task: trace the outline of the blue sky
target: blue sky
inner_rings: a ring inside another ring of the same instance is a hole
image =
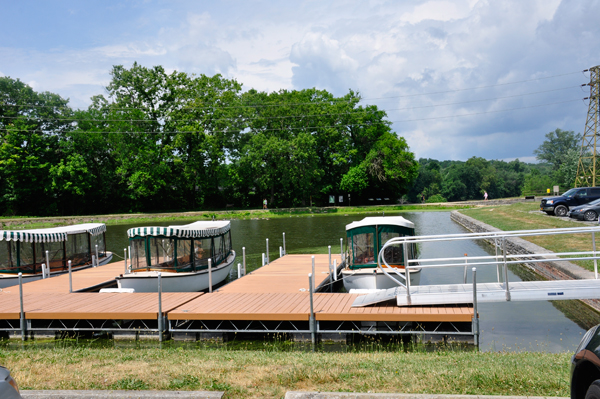
[[[129,0],[125,1],[67,0],[0,0],[3,18],[0,28],[0,75],[20,79],[39,91],[50,91],[70,99],[71,107],[87,108],[93,95],[104,94],[112,65],[131,66],[134,61],[148,67],[163,65],[166,70],[211,75],[218,73],[241,82],[245,91],[252,88],[262,91],[311,88],[326,89],[341,97],[351,89],[360,92],[366,104],[374,104],[386,111],[396,133],[404,137],[417,158],[465,160],[473,156],[495,159],[534,161],[533,151],[543,142],[545,134],[558,128],[583,132],[587,113],[589,89],[580,87],[590,79],[582,70],[600,64],[600,23],[600,1],[522,0],[390,1],[366,0],[278,2],[272,1]]]

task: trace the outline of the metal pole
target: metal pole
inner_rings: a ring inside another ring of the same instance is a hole
[[[96,266],[99,266],[99,262],[98,249],[98,245],[95,245],[96,261]]]
[[[509,289],[508,272],[507,264],[506,243],[506,237],[502,237],[502,243],[504,267],[504,272],[506,296],[506,300],[510,302],[511,298]]]
[[[332,292],[332,285],[333,281],[332,274],[332,270],[331,251],[331,247],[329,244],[328,249],[328,262],[329,280],[330,292]]]
[[[244,275],[248,274],[246,272],[246,256],[245,247],[242,248],[243,254],[243,271]]]
[[[286,252],[285,236],[285,232],[283,232],[283,253],[285,256]]]
[[[72,293],[72,262],[70,259],[68,262],[69,284],[69,292]]]
[[[283,250],[281,246],[280,245],[279,249],[280,259],[283,255]]]
[[[598,273],[597,262],[596,255],[597,257],[596,250],[596,245],[595,236],[595,232],[592,232],[593,251],[594,253],[594,267],[595,279],[598,279]]]
[[[163,342],[163,327],[162,306],[162,279],[161,272],[159,272],[158,275],[158,322],[159,338],[159,342]]]
[[[315,349],[316,341],[315,320],[313,300],[313,290],[314,282],[313,273],[308,273],[309,281],[309,287],[310,307],[309,328],[311,332],[312,350],[314,353]],[[314,256],[313,259],[314,261]]]
[[[498,246],[497,237],[495,237],[494,240],[495,247],[496,263],[497,281],[499,284],[500,282],[500,265],[498,261]]]
[[[312,277],[313,275],[311,288],[314,292],[315,290],[315,277],[314,279],[315,273],[315,258],[316,257],[312,256]]]
[[[407,303],[411,305],[410,284],[410,277],[408,265],[408,252],[407,243],[406,241],[401,244],[403,244],[403,248],[404,266],[406,287]]]
[[[266,242],[266,264],[267,264],[271,263],[269,261],[269,240],[267,237]]]
[[[46,268],[45,263],[42,263],[41,267],[42,269],[42,278],[45,279],[46,279]]]
[[[467,282],[467,274],[468,262],[467,255],[466,253],[464,254],[465,258],[464,274],[463,279],[463,284],[466,284]]]
[[[241,265],[242,264],[238,263],[238,269],[237,267],[238,275],[238,279],[241,278]]]
[[[212,261],[209,257],[208,262],[208,268],[209,286],[209,293],[212,293]]]
[[[127,259],[127,249],[124,249],[124,274],[128,274]]]
[[[472,267],[473,277],[473,312],[474,310],[473,318],[473,325],[474,343],[476,347],[479,347],[479,322],[478,317],[477,296],[476,273],[476,267]]]
[[[26,323],[24,310],[23,295],[22,273],[20,271],[18,274],[19,283],[20,305],[20,319],[21,337],[24,342],[26,339]]]
[[[337,259],[334,259],[333,264],[333,271],[334,281],[337,281]]]
[[[340,238],[340,248],[341,262],[345,261],[344,260],[343,242],[343,238]]]
[[[50,265],[49,256],[49,252],[50,251],[46,250],[46,259],[47,273],[47,277],[50,278]]]
[[[265,266],[266,262],[266,260],[265,253],[262,253],[262,266]]]

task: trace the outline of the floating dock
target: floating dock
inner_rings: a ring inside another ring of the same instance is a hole
[[[124,272],[125,264],[119,262],[75,272],[70,280],[68,274],[23,284],[22,301],[18,284],[0,291],[0,332],[14,338],[57,337],[89,333],[107,333],[116,338],[169,337],[182,340],[192,340],[208,338],[225,339],[232,334],[284,334],[299,340],[325,340],[346,341],[356,335],[376,334],[387,335],[418,335],[433,340],[454,339],[473,342],[473,307],[469,304],[457,305],[398,307],[394,301],[359,308],[351,306],[359,295],[344,293],[327,292],[336,279],[331,274],[329,255],[286,255],[210,293],[101,293],[96,291],[115,284],[115,277]],[[314,256],[315,293],[311,294],[308,274],[313,273],[311,261]],[[344,264],[338,255],[330,258],[341,268]]]

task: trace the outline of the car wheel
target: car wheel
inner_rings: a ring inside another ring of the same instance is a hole
[[[558,205],[560,206],[556,206],[554,210],[555,215],[558,216],[562,217],[567,215],[568,209],[567,207],[563,205]]]
[[[598,216],[597,215],[595,211],[589,210],[590,211],[586,211],[583,216],[585,221],[592,221],[596,220]]]
[[[600,399],[600,380],[595,380],[589,387],[586,393],[585,398],[586,399]]]

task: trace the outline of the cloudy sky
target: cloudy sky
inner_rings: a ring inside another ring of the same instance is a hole
[[[311,88],[325,89],[340,97],[351,89],[361,93],[364,104],[374,104],[386,111],[396,133],[404,137],[417,158],[465,160],[473,156],[495,159],[534,161],[533,151],[543,142],[545,134],[558,128],[583,132],[588,106],[589,88],[580,86],[589,82],[589,74],[581,71],[600,64],[600,1],[520,0],[389,1],[377,0],[306,1],[96,0],[0,0],[3,17],[0,26],[0,75],[20,79],[39,91],[50,91],[69,99],[73,108],[87,108],[93,95],[105,93],[112,65],[131,66],[135,60],[148,68],[159,64],[172,71],[211,75],[218,73],[241,82],[245,90],[270,91]]]

